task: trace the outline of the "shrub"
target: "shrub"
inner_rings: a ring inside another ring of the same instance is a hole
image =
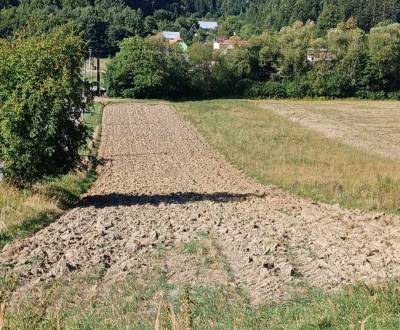
[[[47,34],[28,38],[23,38],[0,42],[0,157],[5,163],[5,179],[18,186],[27,186],[46,176],[62,174],[67,172],[75,166],[80,160],[78,152],[80,147],[84,144],[87,135],[85,127],[81,120],[81,116],[90,99],[88,90],[80,77],[80,70],[84,53],[84,44],[80,37],[76,36],[69,27],[61,27]]]
[[[312,89],[309,82],[306,78],[305,75],[304,77],[295,79],[290,81],[287,81],[284,83],[287,97],[292,98],[301,98],[313,95],[312,90]]]
[[[154,98],[163,97],[170,98],[178,95],[184,93],[187,83],[187,63],[182,53],[178,48],[165,46],[161,41],[154,38],[131,37],[124,40],[120,45],[121,49],[107,66],[107,73],[105,78],[108,89],[108,96],[120,96],[136,98]]]
[[[284,86],[281,82],[275,81],[266,81],[268,82],[262,83],[258,82],[254,83],[249,87],[245,93],[246,97],[265,98],[283,98],[287,97],[286,91]]]

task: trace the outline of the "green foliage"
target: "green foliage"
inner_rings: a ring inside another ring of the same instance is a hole
[[[260,24],[278,30],[285,26],[289,25],[298,20],[305,22],[309,20],[317,22],[319,32],[321,34],[331,28],[335,27],[337,23],[348,19],[354,17],[362,29],[367,30],[381,22],[388,20],[395,21],[399,21],[400,5],[400,0],[382,0],[378,1],[374,0],[285,0],[275,1],[253,0],[246,12],[246,20],[256,25]]]
[[[121,50],[116,56],[107,66],[106,83],[108,87],[108,94],[111,96],[118,96],[142,98],[159,97],[173,97],[185,91],[187,76],[186,61],[181,51],[176,47],[169,47],[153,37],[145,39],[138,37],[133,37],[124,40],[120,45]]]
[[[110,95],[136,97],[193,97],[200,98],[242,96],[250,97],[279,98],[290,97],[297,98],[311,96],[334,97],[391,98],[395,99],[399,98],[400,80],[398,73],[400,69],[400,23],[381,23],[368,34],[358,28],[354,19],[350,19],[320,35],[317,26],[311,22],[304,23],[297,21],[278,32],[266,31],[249,39],[247,43],[239,45],[240,37],[230,37],[232,48],[227,48],[223,44],[220,51],[213,50],[211,42],[194,42],[186,54],[179,53],[176,48],[148,39],[137,38],[122,43],[123,48],[109,67],[109,79]],[[139,91],[142,87],[147,90]]]
[[[221,67],[222,63],[220,62],[221,58],[214,54],[212,48],[211,44],[195,43],[189,49],[189,55],[191,62],[192,68],[190,77],[193,90],[196,91],[196,95],[200,97],[208,97],[215,94],[218,90],[217,81],[217,74],[222,72]]]
[[[0,158],[5,162],[5,176],[7,180],[19,186],[28,185],[46,176],[62,174],[67,172],[79,162],[80,158],[78,150],[85,143],[86,135],[86,129],[80,119],[87,106],[89,96],[84,84],[80,77],[80,69],[82,62],[84,46],[83,41],[73,33],[69,27],[56,29],[48,34],[24,39],[18,39],[0,42]]]
[[[284,28],[279,32],[280,48],[280,59],[278,63],[278,73],[280,76],[287,77],[304,73],[307,68],[307,63],[305,60],[307,56],[307,51],[310,45],[310,42],[313,36],[314,28],[314,23],[310,22],[304,24],[298,20],[292,25]]]
[[[400,71],[400,23],[394,24],[382,24],[372,29],[368,37],[369,53],[370,60],[368,70],[369,77],[368,78],[372,89],[398,90],[400,82],[400,78],[398,74]]]
[[[118,43],[126,37],[137,36],[148,36],[162,30],[180,31],[186,42],[201,41],[213,38],[214,32],[197,30],[197,18],[218,19],[220,24],[218,34],[226,37],[237,35],[247,39],[252,35],[261,33],[265,28],[277,31],[297,21],[305,23],[309,20],[316,22],[317,32],[320,36],[341,22],[353,17],[358,26],[366,31],[384,21],[398,22],[400,15],[400,0],[394,0],[287,0],[272,1],[256,0],[156,0],[98,0],[94,1],[82,0],[1,0],[0,5],[0,37],[8,37],[26,29],[30,29],[39,21],[40,31],[47,31],[71,21],[77,23],[88,44],[102,56],[113,55],[118,51]]]

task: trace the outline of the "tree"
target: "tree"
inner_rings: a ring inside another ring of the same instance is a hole
[[[69,27],[61,27],[47,34],[24,39],[18,39],[0,42],[0,158],[5,162],[5,179],[18,186],[27,186],[44,177],[66,173],[77,165],[80,160],[79,149],[85,142],[87,135],[86,129],[81,120],[81,116],[90,102],[89,94],[80,76],[80,70],[84,53],[84,41],[73,33]]]
[[[278,74],[283,77],[288,77],[303,74],[307,69],[307,64],[306,59],[307,55],[307,51],[313,38],[315,26],[313,22],[308,22],[304,24],[298,20],[290,26],[283,28],[279,33],[280,52],[281,54],[278,70]]]
[[[369,84],[372,89],[391,90],[398,90],[400,87],[400,79],[399,75],[400,69],[400,26],[399,22],[394,24],[382,24],[372,29],[368,37],[369,60],[368,67],[368,76]]]
[[[323,8],[322,12],[319,16],[318,21],[316,27],[319,34],[319,35],[323,35],[324,34],[330,29],[335,28],[338,22],[342,20],[342,18],[337,5],[335,4],[328,4],[326,3]]]
[[[122,41],[120,45],[120,50],[107,66],[106,82],[109,96],[119,96],[141,98],[172,97],[176,95],[178,89],[177,85],[182,84],[182,92],[186,86],[187,72],[187,63],[182,53],[179,49],[167,46],[159,40],[155,38],[130,37]]]
[[[351,96],[362,84],[367,57],[366,46],[366,40],[364,31],[356,27],[352,24],[353,20],[351,19],[346,23],[342,23],[337,26],[337,28],[329,30],[327,34],[327,46],[330,51],[336,54],[337,58],[337,61],[335,69],[340,71],[338,75],[342,81],[341,85],[346,87],[346,91],[343,91],[342,96]]]

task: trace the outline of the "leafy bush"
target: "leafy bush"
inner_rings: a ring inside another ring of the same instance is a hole
[[[356,96],[363,99],[378,100],[382,100],[386,98],[386,93],[383,91],[373,91],[365,90],[361,90],[357,92]]]
[[[120,45],[121,50],[110,62],[107,67],[107,73],[105,78],[108,89],[109,96],[119,96],[137,98],[151,98],[164,97],[169,98],[179,94],[183,94],[187,85],[187,63],[182,53],[179,49],[167,46],[160,41],[154,38],[147,38],[134,37],[125,39]]]
[[[26,186],[46,176],[65,173],[77,165],[80,159],[78,152],[79,148],[84,144],[87,135],[85,127],[81,120],[81,116],[90,100],[88,91],[80,76],[80,69],[84,53],[84,44],[80,37],[74,35],[70,27],[63,27],[55,30],[45,35],[0,42],[0,157],[5,163],[5,179],[18,186]]]
[[[275,81],[268,81],[264,83],[260,83],[258,82],[254,83],[247,89],[246,93],[245,93],[247,97],[264,98],[283,98],[287,97],[286,91],[284,86],[281,82]]]
[[[301,98],[309,96],[313,96],[312,88],[309,82],[305,77],[301,78],[297,78],[291,81],[287,81],[284,83],[287,97],[292,98]]]

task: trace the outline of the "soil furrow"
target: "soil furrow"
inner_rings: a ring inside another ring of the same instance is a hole
[[[0,255],[2,272],[20,274],[21,289],[30,287],[39,281],[57,278],[99,267],[104,268],[104,281],[113,281],[129,274],[140,275],[156,267],[163,267],[172,282],[209,285],[225,285],[234,283],[247,290],[254,304],[284,298],[297,289],[296,284],[330,289],[360,280],[369,283],[400,275],[400,222],[398,217],[343,209],[339,207],[316,203],[292,196],[278,189],[257,184],[227,163],[224,159],[211,149],[189,124],[181,120],[171,108],[164,105],[118,104],[105,107],[103,118],[102,141],[99,152],[101,162],[98,181],[77,207],[67,213],[58,220],[32,237],[12,243],[4,248]],[[194,257],[184,253],[181,246],[205,236],[214,259],[203,264]],[[154,251],[161,248],[167,252],[161,261],[153,257]],[[233,271],[233,280],[226,269]]]

